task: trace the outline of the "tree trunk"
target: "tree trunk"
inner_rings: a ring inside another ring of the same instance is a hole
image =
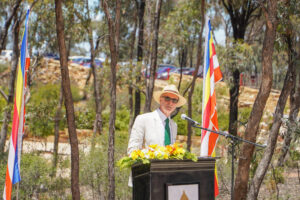
[[[67,27],[67,30],[70,30],[66,33],[65,37],[67,50],[67,57],[69,62],[69,58],[71,51],[71,49],[73,45],[73,34],[74,34],[72,29],[75,29],[73,28],[74,20],[74,1],[70,1],[69,3],[70,3],[68,7],[68,14],[67,18],[69,22],[71,22],[69,26],[71,27]]]
[[[297,86],[297,91],[294,96],[292,93],[290,96],[290,100],[294,98],[294,102],[290,101],[290,105],[291,105],[289,116],[288,129],[285,135],[284,136],[284,141],[283,146],[281,149],[280,155],[277,162],[277,166],[283,166],[287,154],[290,148],[290,145],[293,138],[293,135],[295,132],[297,125],[296,125],[298,113],[299,113],[300,101],[300,83],[298,83]],[[300,75],[298,72],[298,77],[300,77]],[[300,80],[300,78],[297,79]],[[294,80],[295,82],[297,81],[295,80]]]
[[[75,119],[74,108],[71,90],[70,85],[70,81],[68,67],[68,62],[66,46],[65,42],[64,25],[64,21],[62,11],[62,0],[55,0],[56,23],[56,27],[58,43],[60,55],[61,74],[62,80],[62,85],[66,111],[68,128],[70,144],[71,148],[71,185],[72,199],[80,200],[79,176],[79,153],[77,136],[76,131]]]
[[[238,103],[239,89],[240,73],[239,69],[235,69],[233,73],[233,84],[230,89],[230,105],[229,124],[229,133],[236,136],[237,135],[238,119]]]
[[[260,187],[263,180],[268,169],[270,163],[273,156],[277,141],[279,130],[282,123],[282,119],[284,110],[286,103],[288,97],[292,88],[293,82],[295,79],[295,66],[293,62],[294,57],[293,52],[289,50],[289,66],[286,75],[281,93],[277,103],[276,109],[274,115],[272,126],[270,131],[268,141],[268,145],[266,149],[260,162],[259,163],[254,176],[251,182],[247,200],[253,200],[257,199]],[[292,49],[291,37],[287,37],[289,49],[290,50]]]
[[[109,35],[109,45],[110,49],[111,61],[110,88],[111,88],[110,93],[111,98],[110,107],[109,131],[108,154],[108,200],[115,200],[115,181],[114,160],[114,150],[115,128],[116,106],[116,66],[118,61],[119,49],[119,44],[120,22],[120,13],[121,5],[120,0],[116,0],[115,15],[115,21],[114,23],[109,10],[107,0],[102,0],[102,6],[108,23]]]
[[[191,119],[192,117],[192,97],[194,90],[195,83],[196,81],[199,68],[200,65],[202,61],[202,46],[201,48],[203,38],[202,38],[205,22],[205,0],[201,0],[201,14],[202,12],[201,19],[201,27],[198,38],[197,53],[197,57],[195,70],[191,84],[191,87],[188,94],[188,115]],[[191,125],[192,124],[188,123],[188,131],[187,148],[190,152],[191,148],[191,142],[192,130]]]
[[[178,85],[178,90],[180,91],[182,81],[182,77],[183,73],[182,75],[183,71],[183,69],[184,68],[180,67],[180,75]]]
[[[2,51],[5,48],[7,35],[8,34],[8,30],[11,24],[12,20],[17,13],[19,7],[22,1],[23,0],[16,0],[15,4],[13,6],[11,14],[9,15],[4,24],[4,27],[1,31],[0,29],[0,55]]]
[[[55,177],[56,173],[57,162],[58,158],[58,153],[59,135],[59,124],[61,119],[61,115],[63,100],[63,94],[62,87],[61,85],[60,91],[59,104],[56,111],[54,125],[54,137],[55,135],[54,142],[53,159],[53,166],[52,177]]]
[[[92,69],[90,69],[88,75],[86,79],[83,94],[84,92],[82,99],[82,100],[86,100],[87,98],[87,92],[88,86],[92,73]]]
[[[94,79],[94,94],[96,109],[96,116],[94,124],[93,133],[93,138],[95,138],[98,129],[100,135],[102,133],[103,125],[102,117],[101,112],[102,114],[101,96],[101,89],[98,87],[100,86],[97,75],[97,71],[95,61],[95,55],[94,55],[92,56],[91,57],[91,67]],[[90,53],[93,54],[95,53]]]
[[[129,102],[130,118],[128,131],[129,135],[130,135],[134,120],[134,116],[133,97],[133,81],[132,81],[134,78],[133,73],[133,69],[134,65],[133,64],[134,48],[136,36],[137,26],[137,18],[138,4],[136,4],[136,11],[135,9],[133,20],[134,18],[134,29],[131,34],[130,53],[130,62],[129,79],[130,79],[129,82],[128,90]]]
[[[182,45],[179,52],[179,64],[181,68],[186,67],[187,65],[187,61],[188,49],[187,45]]]
[[[95,63],[96,51],[94,48],[94,44],[93,37],[92,28],[90,27],[89,26],[88,31],[90,47],[91,55],[90,53],[91,59],[91,68],[93,76],[94,91],[94,95],[96,108],[96,115],[94,123],[93,134],[93,141],[94,141],[97,131],[98,130],[101,135],[102,131],[102,128],[103,126],[101,113],[102,111],[101,101],[100,86],[97,75],[97,67]]]
[[[145,0],[139,0],[141,1],[136,0],[136,3],[138,11],[138,29],[139,27],[138,36],[137,56],[137,68],[139,71],[142,65],[143,57],[144,35],[144,22],[145,4]],[[133,122],[140,113],[141,107],[141,96],[139,88],[136,88],[135,93],[135,104],[134,115]],[[141,78],[140,73],[137,72],[136,77],[136,85],[139,85],[140,81],[141,83]],[[130,128],[132,128],[133,123],[132,123]]]
[[[18,46],[19,42],[19,38],[20,22],[17,16],[17,11],[14,16],[15,24],[14,22],[13,33],[13,51],[11,67],[9,87],[9,92],[8,96],[6,110],[5,108],[3,119],[3,123],[1,128],[0,137],[0,152],[4,152],[6,139],[7,136],[8,126],[11,120],[11,112],[13,107],[14,99],[14,88],[16,76],[16,74],[19,58],[20,51]]]
[[[192,42],[191,40],[190,43],[189,47],[190,45],[189,58],[189,65],[191,69],[193,66],[193,58],[194,46],[195,34],[193,34]]]
[[[291,142],[297,126],[296,124],[299,111],[300,103],[300,70],[296,70],[297,75],[297,76],[292,77],[294,78],[293,83],[293,89],[291,90],[290,97],[290,111],[289,116],[288,129],[285,135],[284,136],[284,143],[282,148],[281,149],[280,155],[278,159],[277,166],[283,166],[285,158],[289,150]],[[300,52],[295,52],[295,59],[293,62],[294,66],[300,59]],[[295,44],[297,45],[295,46],[300,46],[299,42]],[[297,77],[298,76],[298,84],[297,81]]]
[[[146,96],[145,107],[144,112],[150,112],[151,110],[151,105],[154,87],[155,83],[155,79],[157,64],[157,60],[158,40],[159,31],[160,19],[160,15],[162,3],[162,0],[157,0],[156,3],[156,7],[155,11],[154,22],[153,26],[154,36],[152,42],[151,60],[150,65],[150,79],[151,80],[147,81],[146,92]]]
[[[95,59],[97,51],[99,46],[98,43],[100,39],[100,37],[98,37],[98,39],[96,43],[96,45],[94,48],[93,31],[91,23],[91,19],[89,9],[89,4],[88,0],[86,0],[85,3],[86,8],[87,12],[87,19],[85,23],[89,23],[86,27],[86,31],[88,32],[88,39],[90,47],[91,68],[91,72],[93,75],[94,94],[96,110],[96,114],[94,124],[93,131],[92,148],[94,147],[95,143],[94,144],[97,131],[101,134],[102,132],[103,126],[101,112],[102,114],[101,97],[101,92],[100,85],[98,80],[97,71],[97,67],[95,63]],[[81,15],[77,13],[77,17],[78,15],[81,19]],[[85,82],[88,83],[88,82],[89,81]]]
[[[254,142],[256,141],[256,137],[260,121],[268,98],[271,90],[272,84],[272,58],[276,36],[276,30],[278,22],[276,17],[277,11],[277,1],[273,0],[269,0],[267,3],[266,20],[266,30],[263,44],[262,57],[262,80],[259,92],[254,103],[248,123],[245,132],[245,139]],[[234,199],[246,199],[247,192],[247,188],[249,177],[250,164],[254,149],[253,145],[247,143],[243,143],[243,144],[239,158],[237,175],[235,180],[234,191]]]

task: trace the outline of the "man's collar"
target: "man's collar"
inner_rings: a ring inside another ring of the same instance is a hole
[[[160,109],[159,107],[157,110],[157,111],[159,115],[163,122],[164,121],[168,118],[167,117]],[[169,117],[169,119],[170,119],[170,118]]]

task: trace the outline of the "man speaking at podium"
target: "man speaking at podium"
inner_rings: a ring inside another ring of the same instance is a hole
[[[156,102],[160,104],[159,108],[152,112],[143,114],[137,116],[132,129],[127,150],[128,154],[137,149],[141,149],[152,144],[156,144],[160,146],[164,146],[172,144],[176,141],[177,131],[177,125],[170,117],[171,113],[178,107],[182,106],[186,103],[186,99],[180,95],[176,86],[174,85],[166,85],[162,91],[158,91],[154,92],[153,97]]]

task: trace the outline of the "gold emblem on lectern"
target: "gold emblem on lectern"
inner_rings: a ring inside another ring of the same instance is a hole
[[[180,199],[181,200],[189,200],[186,194],[185,195],[185,191],[183,189],[183,193]]]

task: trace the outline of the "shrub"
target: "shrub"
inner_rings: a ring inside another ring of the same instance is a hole
[[[115,129],[117,130],[124,131],[128,131],[129,126],[130,114],[128,108],[124,105],[122,105],[121,104],[120,109],[119,108],[116,112]],[[108,106],[102,113],[103,126],[108,128],[109,126],[110,110]]]
[[[87,108],[81,108],[75,112],[75,116],[76,128],[81,129],[93,129],[93,126],[95,118],[96,112],[95,114],[95,109]]]
[[[186,121],[181,119],[181,114],[179,113],[172,119],[176,122],[177,126],[177,134],[180,135],[187,135],[187,123]]]
[[[107,169],[107,134],[104,134],[99,137],[96,139],[98,146],[94,150],[86,154],[83,153],[85,152],[81,152],[80,157],[80,185],[85,186],[86,186],[90,189],[92,194],[88,194],[92,196],[92,199],[101,199],[101,197],[106,197],[107,192],[107,188],[106,186],[108,182]]]
[[[60,91],[59,85],[48,84],[44,85],[32,89],[31,99],[30,100],[26,107],[27,111],[26,112],[26,123],[29,127],[30,132],[34,135],[39,136],[48,136],[53,134],[54,126],[54,119],[57,106],[59,102],[59,89]]]
[[[116,130],[120,130],[124,131],[128,130],[129,123],[130,117],[129,110],[125,107],[127,106],[122,105],[120,109],[116,113],[116,122],[115,124]]]
[[[239,118],[239,121],[243,123],[246,123],[248,120],[250,116],[252,109],[253,108],[246,107],[244,108],[240,108],[239,111],[239,116],[238,114]]]
[[[108,186],[108,168],[107,164],[108,134],[104,134],[96,137],[96,146],[94,150],[87,153],[81,152],[80,159],[80,182],[81,186],[85,186],[89,192],[82,195],[84,196],[89,195],[88,199],[89,198],[94,199],[98,199],[107,198]],[[129,171],[128,169],[120,171],[116,164],[115,165],[115,173],[116,195],[116,199],[131,199],[131,188],[128,187],[128,183]],[[124,132],[117,131],[115,137],[115,163],[123,156],[126,155],[126,152],[128,140],[128,136],[127,131],[122,131]]]
[[[71,88],[72,98],[74,102],[79,102],[82,98],[82,96],[80,94],[80,90],[77,86],[73,85],[71,85]]]
[[[49,197],[57,199],[64,198],[66,189],[69,188],[70,184],[68,179],[63,178],[59,176],[51,179],[49,175],[51,171],[51,165],[48,160],[35,153],[25,153],[27,154],[22,154],[21,159],[21,180],[19,184],[19,199],[49,199]],[[6,173],[7,159],[8,154],[0,154],[0,162],[1,166],[0,171],[0,184],[4,186],[5,177]],[[16,189],[16,185],[13,185],[12,198],[15,199],[17,191]]]
[[[41,157],[34,154],[23,154],[21,160],[21,177],[22,179],[20,183],[20,191],[19,196],[20,194],[21,199],[32,199],[34,194],[38,195],[39,193],[43,193],[46,188],[49,184],[50,183],[50,179],[49,175],[50,173],[50,169],[49,165],[45,159]]]

